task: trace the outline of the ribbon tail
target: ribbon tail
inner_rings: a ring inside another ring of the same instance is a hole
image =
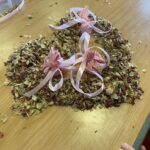
[[[85,70],[86,66],[86,62],[84,61],[82,60],[84,59],[77,58],[79,59],[75,62],[77,63],[73,65],[75,65],[81,62],[82,62],[77,73],[76,82],[76,84],[73,78],[73,71],[75,70],[71,69],[70,72],[70,78],[72,85],[74,88],[75,89],[79,92],[83,94],[85,93],[81,90],[79,86],[81,78]]]
[[[72,14],[72,12],[75,16],[76,17],[78,18],[79,16],[77,13],[79,12],[80,14],[81,10],[82,12],[84,8],[76,7],[75,8],[71,8],[70,11],[71,16],[73,17]],[[90,14],[93,18],[95,22],[96,20],[96,15],[94,13],[89,10],[88,9],[89,16]]]
[[[84,44],[84,50],[87,50],[89,45],[90,39],[90,33],[89,35],[86,31],[85,33],[85,37]]]
[[[77,20],[79,19],[75,19],[73,20],[68,22],[62,25],[58,26],[49,25],[50,28],[57,30],[63,30],[73,26],[81,21]]]
[[[91,97],[91,98],[96,96],[100,94],[104,89],[103,78],[100,74],[95,71],[92,71],[90,72],[97,76],[100,80],[101,82],[98,84],[101,86],[100,89],[99,88],[96,92],[90,93],[85,93],[80,87],[80,81],[83,74],[85,70],[86,64],[85,60],[82,64],[81,64],[76,77],[76,84],[73,78],[73,70],[71,70],[70,75],[71,82],[73,87],[79,92],[89,97]]]
[[[63,75],[61,70],[59,69],[57,69],[53,71],[52,70],[49,81],[49,86],[48,84],[49,89],[53,91],[53,92],[56,91],[62,87],[63,83]],[[52,84],[52,79],[55,74],[58,70],[59,72],[61,76],[61,77],[60,81],[56,84],[55,85],[54,87]]]
[[[70,77],[71,83],[75,90],[83,94],[85,93],[76,85],[76,84],[73,78],[73,69],[71,69],[70,73]]]
[[[82,50],[82,44],[84,46],[84,50],[85,52],[88,48],[90,40],[90,34],[86,32],[84,32],[81,36],[79,42],[79,47],[81,52]]]
[[[81,64],[77,73],[76,79],[76,83],[77,87],[79,87],[81,78],[85,70],[86,66],[86,61],[83,61]]]
[[[103,34],[108,32],[107,30],[106,32],[98,28],[93,25],[92,27],[94,31],[100,34]]]
[[[34,88],[28,92],[23,95],[29,98],[38,92],[41,88],[45,86],[48,81],[49,81],[51,77],[52,71],[49,71],[49,72],[46,76],[40,83],[39,85],[38,85]]]
[[[81,12],[81,9],[73,8],[70,9],[70,14],[71,18],[75,19],[73,18],[81,19],[80,16],[76,13]],[[74,15],[74,16],[73,17],[73,15]]]
[[[92,26],[93,30],[98,33],[100,34],[104,34],[110,32],[111,30],[111,29],[107,31],[104,31],[98,28],[93,25]]]

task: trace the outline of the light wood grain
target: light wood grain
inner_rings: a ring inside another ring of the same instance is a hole
[[[133,144],[144,122],[150,111],[150,91],[149,87],[150,83],[150,11],[150,0],[111,0],[111,4],[109,5],[100,0],[82,0],[78,1],[66,0],[59,0],[57,5],[54,4],[55,0],[27,0],[24,9],[18,14],[9,20],[2,24],[0,24],[0,113],[4,113],[8,115],[8,120],[6,124],[0,123],[0,129],[5,135],[3,139],[0,139],[0,150],[118,150],[121,144],[125,142]],[[27,40],[19,38],[19,34],[30,34],[34,40],[39,34],[45,34],[47,35],[51,33],[48,27],[49,20],[48,19],[50,16],[55,19],[59,19],[70,7],[79,6],[83,7],[85,5],[89,5],[91,10],[95,12],[98,15],[111,21],[113,25],[120,29],[124,37],[128,39],[131,43],[135,52],[133,59],[137,66],[138,66],[141,77],[141,82],[145,92],[143,100],[136,102],[136,105],[132,106],[128,104],[123,104],[120,108],[98,109],[91,111],[76,111],[70,108],[58,107],[53,107],[49,108],[39,115],[26,119],[16,116],[10,109],[13,99],[10,92],[10,88],[3,86],[3,82],[5,81],[5,69],[3,62],[7,60],[8,56],[12,53],[14,48]],[[28,14],[34,15],[32,20],[27,19]],[[142,73],[142,68],[146,69],[146,74]],[[31,26],[27,26],[25,25],[31,22]],[[49,7],[49,4],[53,4],[53,7]],[[139,39],[142,43],[138,44]],[[96,129],[98,133],[95,133]]]

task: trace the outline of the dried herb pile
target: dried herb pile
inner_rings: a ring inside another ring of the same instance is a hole
[[[40,113],[41,111],[49,106],[55,105],[68,106],[82,110],[95,108],[98,104],[107,107],[115,106],[118,107],[122,103],[127,103],[134,104],[136,99],[140,99],[143,92],[139,84],[139,75],[135,66],[131,62],[130,45],[127,40],[123,39],[118,29],[114,28],[110,33],[104,34],[104,36],[100,36],[99,34],[95,33],[92,34],[92,40],[95,44],[100,45],[109,53],[111,60],[111,65],[103,70],[102,75],[104,78],[105,90],[98,96],[93,99],[88,98],[76,91],[72,86],[69,78],[66,77],[64,84],[62,88],[56,92],[53,92],[49,90],[48,86],[46,86],[30,99],[23,96],[24,93],[30,90],[36,86],[46,76],[43,72],[43,67],[44,59],[48,54],[52,45],[59,49],[61,53],[64,58],[68,58],[75,53],[79,51],[78,44],[79,38],[81,34],[78,25],[77,25],[69,29],[62,31],[54,32],[52,36],[46,37],[42,36],[35,40],[31,41],[20,47],[10,56],[8,60],[5,64],[7,69],[6,75],[10,82],[9,81],[8,85],[12,86],[12,93],[14,97],[14,102],[11,108],[18,114],[25,116],[29,116]],[[95,84],[99,81],[95,76],[84,72],[84,76],[81,82],[82,89],[86,92],[90,92],[94,91],[99,87]],[[110,23],[104,19],[103,22],[96,23],[96,26],[104,30],[108,30],[110,27]],[[67,18],[62,18],[58,24],[64,23],[68,21],[69,17],[65,17]],[[60,80],[56,77],[53,82]]]

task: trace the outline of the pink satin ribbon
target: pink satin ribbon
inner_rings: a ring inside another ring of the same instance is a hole
[[[65,60],[63,59],[58,51],[53,48],[52,48],[50,52],[46,58],[44,64],[44,73],[46,73],[47,74],[45,78],[41,81],[39,85],[38,85],[34,88],[28,92],[24,94],[24,96],[29,97],[30,97],[35,94],[49,82],[48,86],[51,91],[56,91],[62,87],[64,81],[63,80],[63,70],[64,72],[67,68],[70,72],[70,79],[73,86],[77,91],[89,97],[94,97],[98,95],[103,91],[104,87],[103,78],[100,74],[99,70],[101,70],[102,71],[110,62],[110,60],[109,56],[105,50],[99,47],[91,47],[87,49],[86,49],[84,53],[78,53],[70,57],[69,59]],[[98,90],[92,93],[85,93],[80,87],[80,82],[84,72],[86,71],[92,74],[99,78],[100,82],[98,83],[97,83],[100,87]],[[60,74],[60,81],[53,86],[52,83],[52,78],[57,75]],[[77,72],[76,79],[77,80],[74,80],[73,75],[76,69],[75,69],[77,64],[80,64],[80,66]],[[103,54],[105,57],[105,59],[95,50],[96,48],[100,50]],[[106,59],[107,61],[104,60]]]
[[[11,12],[4,16],[0,17],[0,23],[4,22],[5,21],[20,11],[24,5],[24,0],[22,0],[22,1],[16,9],[15,9]]]
[[[103,20],[97,20],[95,14],[89,10],[88,11],[88,7],[84,7],[86,8],[72,8],[70,9],[70,13],[72,20],[62,25],[58,26],[49,25],[49,27],[50,27],[57,30],[63,30],[73,26],[79,23],[81,24],[81,29],[82,33],[87,32],[87,33],[91,33],[92,29],[93,30],[98,33],[103,34],[103,33],[107,33],[111,30],[107,31],[104,31],[96,27],[95,26],[96,23],[101,21]],[[88,17],[90,16],[92,17],[92,21],[91,18]]]
[[[63,30],[73,26],[79,23],[81,24],[80,31],[81,29],[82,34],[80,38],[80,42],[79,40],[80,45],[79,46],[81,51],[82,51],[81,46],[83,42],[84,45],[84,46],[89,44],[84,44],[84,42],[87,43],[89,42],[90,39],[90,35],[93,29],[96,33],[102,34],[110,32],[111,28],[109,31],[104,31],[100,29],[95,26],[96,23],[101,21],[103,20],[97,20],[95,14],[89,10],[88,11],[88,7],[84,7],[86,8],[71,8],[70,11],[70,15],[72,19],[72,20],[62,25],[58,26],[49,25],[50,28],[58,30]],[[86,40],[87,35],[89,38],[88,38],[89,40]],[[88,47],[84,47],[85,50]],[[91,18],[88,17],[91,16]]]
[[[75,61],[77,62],[73,65],[76,65],[80,63],[80,66],[77,72],[76,78],[74,81],[73,74],[76,71],[72,70],[70,72],[70,76],[71,82],[74,88],[79,92],[89,97],[94,97],[98,95],[103,91],[105,87],[103,82],[103,78],[100,74],[99,70],[103,71],[102,70],[108,65],[109,65],[110,61],[109,55],[102,48],[98,47],[92,47],[85,50],[85,53],[80,53],[76,54],[76,57],[81,56],[79,57],[80,61]],[[92,74],[96,76],[100,81],[100,82],[96,84],[100,86],[100,88],[98,90],[92,93],[85,93],[80,87],[80,82],[83,75],[85,71]],[[107,63],[102,56],[95,50],[94,50],[95,48],[99,49],[105,56],[107,60]]]
[[[24,96],[29,97],[30,97],[35,94],[42,88],[46,85],[48,81],[49,81],[49,82],[48,86],[51,91],[56,91],[62,87],[63,83],[63,75],[62,71],[66,69],[70,69],[72,68],[73,70],[73,66],[71,66],[75,63],[76,59],[75,61],[75,56],[72,56],[70,59],[66,60],[63,59],[58,51],[53,48],[52,48],[45,60],[44,65],[44,73],[47,74],[45,78],[40,82],[40,84],[35,87],[35,88],[24,94]],[[56,84],[53,86],[52,84],[52,80],[54,76],[58,75],[59,73],[61,77],[60,76],[60,81]]]

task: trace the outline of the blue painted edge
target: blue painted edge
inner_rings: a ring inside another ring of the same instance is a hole
[[[135,150],[140,150],[141,145],[142,145],[147,134],[150,129],[150,114],[149,114],[140,132],[135,142],[134,143],[133,148],[134,146]]]

